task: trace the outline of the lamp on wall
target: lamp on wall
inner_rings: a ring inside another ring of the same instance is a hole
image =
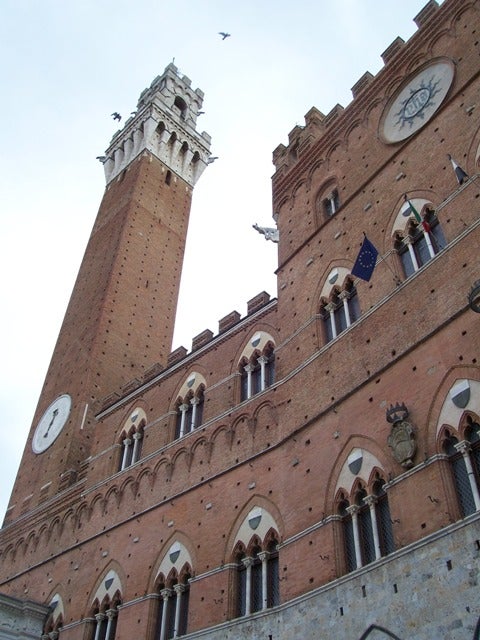
[[[468,302],[471,309],[476,313],[480,313],[480,280],[477,280],[473,285],[468,295]]]

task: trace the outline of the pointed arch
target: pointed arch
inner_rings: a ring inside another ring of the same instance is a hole
[[[226,553],[228,559],[236,565],[233,591],[236,596],[231,608],[237,616],[243,616],[278,605],[280,601],[279,582],[279,558],[278,545],[280,541],[280,526],[273,514],[276,510],[271,502],[260,496],[254,496],[242,510],[234,523],[227,542]]]
[[[366,640],[369,638],[372,640],[379,640],[383,637],[390,638],[393,640],[403,640],[392,632],[385,628],[372,623],[368,628],[362,635],[358,640]]]
[[[187,633],[188,627],[189,601],[189,593],[190,581],[194,574],[194,553],[193,546],[189,538],[182,532],[176,531],[162,547],[151,575],[150,585],[153,590],[160,594],[161,598],[156,614],[157,622],[157,627],[161,632],[161,637],[167,639]]]
[[[322,332],[323,342],[327,343],[335,339],[344,331],[360,318],[361,312],[359,299],[354,280],[350,273],[351,267],[347,268],[336,263],[325,276],[321,288],[316,311],[322,319]]]
[[[443,230],[435,211],[435,207],[430,198],[425,196],[409,194],[408,200],[402,200],[397,206],[395,217],[391,226],[391,235],[394,249],[398,257],[398,269],[402,274],[404,278],[408,278],[431,260],[446,247],[447,243]]]
[[[480,510],[480,401],[479,397],[480,387],[480,381],[465,377],[453,377],[451,371],[442,382],[441,386],[444,398],[440,408],[438,398],[433,402],[437,404],[438,416],[436,420],[435,430],[437,450],[447,455],[449,470],[449,477],[445,480],[454,490],[457,503],[453,508],[455,518],[463,518]],[[477,371],[470,367],[470,374]]]
[[[197,370],[192,370],[180,384],[178,390],[175,395],[174,408],[175,423],[174,432],[174,439],[179,439],[192,432],[200,426],[203,422],[204,397],[207,386],[205,376]]]
[[[376,442],[363,436],[353,436],[347,441],[335,463],[327,487],[327,499],[331,505],[330,511],[335,513],[341,518],[341,535],[337,544],[341,545],[338,556],[343,559],[344,570],[348,572],[370,563],[394,551],[394,541],[388,497],[385,489],[387,473],[383,452]]]
[[[144,433],[147,422],[147,417],[144,408],[138,405],[128,411],[125,416],[116,439],[117,445],[120,445],[121,450],[117,464],[117,470],[122,471],[138,462],[141,457]]]
[[[264,391],[275,383],[275,341],[271,333],[264,330],[256,330],[244,346],[237,358],[237,365],[240,376],[240,401],[248,400],[253,396]]]
[[[63,625],[65,617],[65,612],[64,601],[60,593],[61,589],[58,584],[54,591],[52,591],[52,595],[47,599],[50,608],[50,612],[44,626],[44,634],[47,634],[53,631],[58,631]]]

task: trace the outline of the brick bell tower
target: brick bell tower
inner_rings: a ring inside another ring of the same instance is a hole
[[[192,89],[190,80],[171,63],[140,96],[136,112],[115,135],[102,160],[105,169],[106,189],[82,262],[44,383],[5,519],[6,524],[76,481],[83,460],[89,455],[89,433],[94,427],[92,405],[101,398],[116,391],[132,378],[139,377],[155,363],[165,364],[172,345],[175,317],[193,188],[208,163],[210,136],[196,131],[196,120],[203,101],[203,91]]]

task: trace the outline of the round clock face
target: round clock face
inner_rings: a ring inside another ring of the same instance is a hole
[[[393,98],[388,104],[381,121],[380,133],[386,143],[394,143],[402,141],[414,134],[428,122],[440,106],[447,94],[454,78],[454,66],[450,60],[444,59],[433,62],[414,75]]]
[[[34,453],[38,454],[43,452],[53,443],[60,433],[68,418],[71,406],[71,397],[67,394],[63,394],[51,403],[41,418],[36,428],[32,443],[32,448]]]

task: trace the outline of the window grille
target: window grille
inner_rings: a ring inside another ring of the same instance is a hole
[[[237,576],[237,617],[245,616],[246,612],[246,567],[241,561],[238,567]]]
[[[394,541],[391,517],[387,495],[382,487],[380,494],[379,492],[376,506],[377,514],[377,521],[381,552],[382,556],[390,554],[394,551]]]
[[[261,385],[261,367],[257,359],[253,364],[254,367],[251,374],[252,378],[251,382],[252,396],[258,393],[262,390]]]
[[[254,612],[258,611],[262,609],[262,564],[258,557],[256,557],[254,563],[251,568],[252,573],[251,576],[252,580],[251,581],[252,590],[251,595],[251,611]]]
[[[470,456],[471,454],[472,464],[473,468],[477,485],[480,489],[480,426],[478,423],[472,422],[468,429],[466,431],[466,438],[469,442],[471,447]]]
[[[449,457],[452,473],[461,510],[462,517],[472,514],[476,509],[468,474],[462,454],[456,450],[455,445],[459,442],[455,437],[451,436],[446,439],[444,445],[444,449]]]
[[[198,402],[196,408],[196,414],[195,425],[192,425],[193,428],[196,428],[200,426],[203,422],[204,397],[203,392],[202,390],[198,395]]]
[[[269,387],[274,383],[275,379],[275,356],[272,350],[268,355],[268,361],[266,365],[265,373],[266,379],[266,386]]]
[[[370,509],[368,505],[363,505],[358,512],[358,518],[359,534],[362,557],[363,564],[367,564],[372,562],[376,559],[375,552],[375,547]]]
[[[346,510],[349,505],[348,501],[343,501],[339,507],[339,513],[342,518],[343,538],[344,542],[346,566],[347,572],[355,570],[357,566],[355,548],[352,517]]]
[[[175,439],[176,439],[180,438],[182,419],[182,413],[180,409],[178,406],[177,411],[175,429]]]
[[[100,625],[100,629],[98,634],[99,635],[95,634],[99,640],[105,640],[107,627],[108,622],[106,617],[104,617],[98,624]]]
[[[241,401],[248,399],[248,375],[247,371],[243,370],[245,365],[242,366],[241,383]]]
[[[276,606],[280,604],[279,581],[279,560],[278,555],[277,553],[271,554],[267,562],[267,606],[270,607]]]
[[[187,633],[188,614],[189,606],[189,601],[190,591],[187,585],[181,596],[181,603],[179,621],[178,635],[181,636]]]
[[[176,595],[172,588],[172,594],[169,595],[167,604],[166,617],[166,640],[174,637],[175,618],[176,606]]]

